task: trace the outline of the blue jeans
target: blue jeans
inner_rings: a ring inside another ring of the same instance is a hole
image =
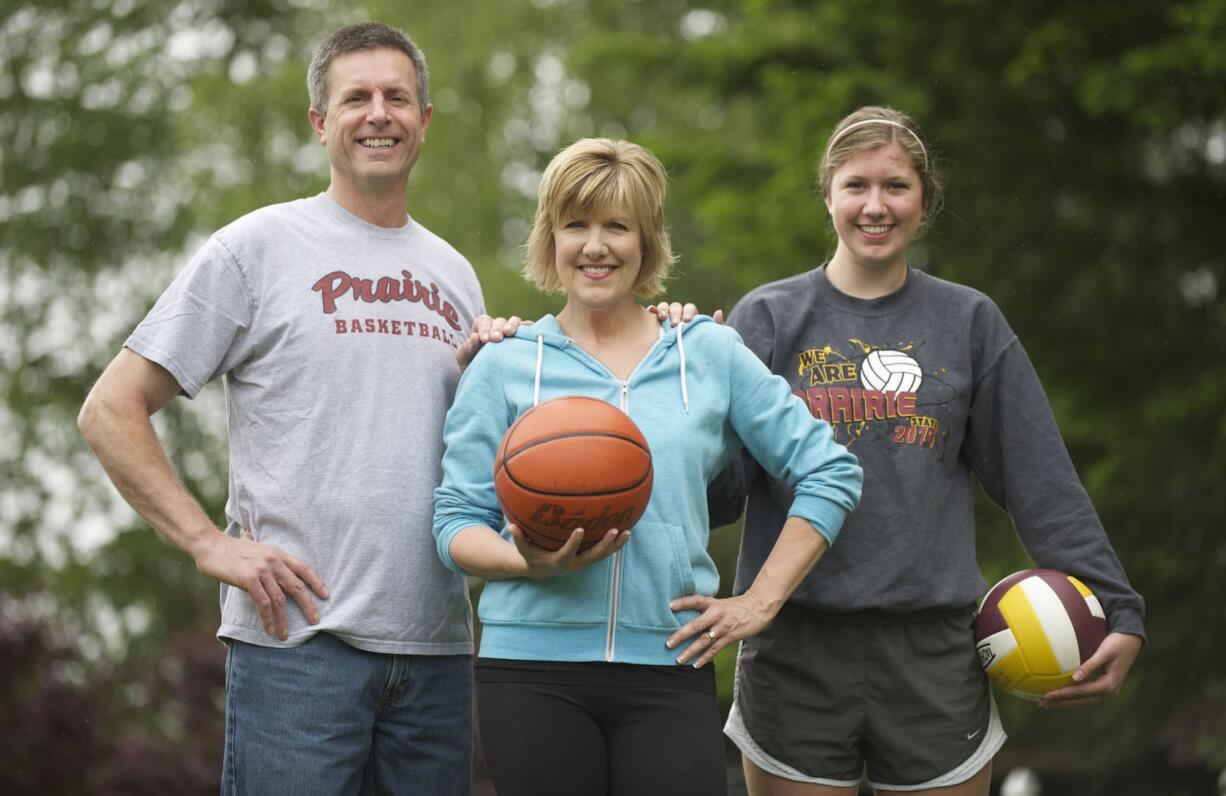
[[[471,791],[472,725],[472,657],[468,655],[433,656],[377,654],[356,649],[328,633],[320,633],[294,648],[268,648],[230,640],[227,664],[227,722],[221,793],[225,796],[280,794],[373,794],[413,793],[467,796]]]

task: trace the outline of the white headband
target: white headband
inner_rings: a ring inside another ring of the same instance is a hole
[[[859,121],[846,126],[833,137],[828,145],[826,152],[827,158],[836,143],[850,131],[862,126],[870,124],[884,124],[899,128],[911,134],[920,147],[924,157],[924,167],[927,172],[929,168],[929,159],[927,150],[923,142],[913,130],[905,125],[895,121],[883,118],[872,118]]]

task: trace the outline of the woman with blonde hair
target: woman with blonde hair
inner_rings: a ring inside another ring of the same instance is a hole
[[[727,788],[713,667],[705,666],[721,648],[760,631],[833,539],[859,495],[860,473],[853,456],[832,442],[830,431],[726,328],[703,316],[667,329],[639,301],[659,293],[673,260],[664,220],[665,173],[657,159],[642,147],[623,141],[584,138],[558,153],[544,173],[524,273],[541,290],[565,294],[564,307],[477,354],[459,385],[446,425],[443,485],[436,492],[435,536],[445,565],[487,579],[479,610],[483,629],[476,671],[482,749],[499,794],[723,794]],[[515,525],[506,525],[494,493],[493,462],[498,443],[516,417],[542,400],[578,393],[620,406],[644,432],[653,455],[654,489],[645,514],[633,528],[610,530],[600,541],[581,552],[582,527],[557,552],[535,547]],[[785,524],[758,578],[737,598],[717,600],[718,573],[709,555],[706,486],[743,446],[796,491]]]
[[[864,775],[877,792],[987,796],[993,756],[1005,740],[971,636],[976,602],[987,589],[975,557],[972,474],[992,499],[1007,510],[1026,549],[1040,566],[1062,570],[1088,583],[1106,608],[1110,634],[1075,676],[1079,684],[1049,694],[1043,703],[1052,708],[1096,701],[1117,691],[1142,646],[1143,601],[1132,590],[1071,462],[1037,376],[1019,341],[992,300],[972,289],[936,278],[908,265],[908,248],[940,206],[941,182],[930,146],[913,118],[890,108],[869,106],[844,117],[830,134],[819,169],[819,188],[839,242],[831,259],[813,270],[755,289],[737,305],[729,320],[751,349],[804,398],[812,415],[828,421],[865,470],[862,505],[848,518],[841,541],[803,580],[766,631],[741,645],[733,708],[725,731],[741,748],[750,794],[851,795]],[[791,489],[751,462],[731,469],[711,492],[715,524],[733,521],[749,494],[735,593],[756,580],[786,519]]]

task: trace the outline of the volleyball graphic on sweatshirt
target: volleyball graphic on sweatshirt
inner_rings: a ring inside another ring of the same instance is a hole
[[[869,353],[862,362],[860,369],[860,379],[865,388],[883,392],[917,392],[922,381],[923,375],[920,365],[910,356],[900,351],[884,349],[876,349]]]

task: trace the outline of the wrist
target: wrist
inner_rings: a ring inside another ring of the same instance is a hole
[[[185,533],[181,547],[197,564],[214,550],[218,544],[223,542],[226,534],[210,524],[209,525],[192,530]]]
[[[743,595],[754,607],[762,615],[768,620],[773,619],[781,608],[784,601],[783,596],[765,594],[766,589],[756,588],[752,586]]]

